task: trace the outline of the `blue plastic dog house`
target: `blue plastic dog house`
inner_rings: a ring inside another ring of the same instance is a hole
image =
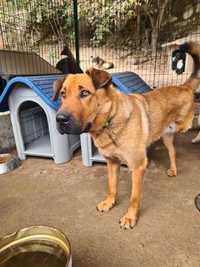
[[[80,137],[73,135],[61,135],[56,128],[56,112],[59,105],[59,100],[54,103],[51,99],[53,92],[53,82],[58,79],[63,77],[60,71],[46,61],[34,52],[24,52],[18,51],[0,50],[0,77],[3,81],[4,87],[0,89],[0,112],[10,110],[11,121],[18,154],[20,159],[24,160],[27,155],[47,157],[53,158],[56,163],[63,163],[71,159],[73,151],[80,146]]]
[[[117,88],[117,89],[126,94],[138,93],[141,94],[146,92],[151,91],[151,89],[149,85],[145,83],[143,79],[135,73],[131,72],[120,72],[118,73],[113,73],[112,76],[112,82]],[[102,155],[99,154],[95,146],[93,145],[92,140],[90,134],[85,133],[81,135],[81,144],[82,160],[84,165],[88,167],[92,166],[93,162],[105,162],[105,160]]]
[[[58,74],[56,75],[48,75],[36,76],[18,77],[11,79],[8,83],[0,97],[0,106],[3,111],[5,106],[6,108],[8,102],[16,145],[19,158],[23,161],[27,155],[53,158],[56,163],[63,163],[71,159],[73,151],[80,145],[80,140],[79,136],[71,135],[61,135],[56,128],[56,112],[59,106],[59,100],[54,103],[51,99],[53,92],[53,82],[58,79],[63,77],[63,75]]]

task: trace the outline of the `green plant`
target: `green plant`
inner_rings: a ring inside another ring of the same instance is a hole
[[[0,21],[3,29],[4,39],[11,42],[11,36],[13,36],[16,42],[21,42],[26,43],[30,46],[38,43],[46,38],[51,38],[61,41],[69,41],[74,40],[74,20],[72,14],[72,1],[37,0],[32,1],[26,0],[3,0],[0,4]],[[18,31],[19,32],[17,38],[15,33]]]
[[[80,12],[79,13],[80,17],[84,17],[87,18],[89,24],[92,30],[91,42],[94,46],[98,46],[104,44],[107,36],[112,34],[115,31],[120,31],[123,27],[128,19],[135,16],[135,8],[138,0],[123,0],[125,1],[117,0],[98,0],[94,1],[90,0],[86,0],[79,3],[79,8]]]

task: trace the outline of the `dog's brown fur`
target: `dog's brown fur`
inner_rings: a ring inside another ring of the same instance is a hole
[[[168,172],[168,176],[176,176],[177,174],[175,149],[173,143],[173,137],[175,132],[185,132],[191,127],[194,113],[193,91],[196,89],[200,82],[199,67],[200,46],[190,41],[184,49],[193,56],[195,65],[194,71],[190,78],[182,85],[165,87],[142,95],[125,95],[120,92],[112,85],[110,76],[107,72],[95,69],[91,69],[84,74],[68,75],[61,86],[57,86],[55,90],[60,91],[62,102],[61,106],[58,112],[66,111],[73,115],[75,119],[79,122],[83,130],[87,123],[91,123],[90,132],[97,147],[102,155],[106,158],[108,167],[108,197],[97,205],[97,209],[102,212],[110,210],[115,205],[117,194],[117,178],[121,161],[126,163],[132,172],[132,190],[129,207],[127,213],[120,219],[120,225],[125,229],[134,227],[138,218],[143,181],[143,177],[147,163],[147,159],[146,150],[149,145],[162,137],[169,154],[170,162],[170,166]],[[79,96],[81,90],[86,90],[90,93],[87,97],[81,98]]]

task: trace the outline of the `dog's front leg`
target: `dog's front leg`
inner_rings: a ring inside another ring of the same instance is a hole
[[[132,190],[131,194],[130,203],[128,210],[128,212],[120,219],[119,224],[120,222],[120,227],[124,229],[132,229],[135,225],[137,221],[139,214],[140,203],[142,191],[143,183],[143,178],[147,163],[147,160],[144,160],[144,164],[140,165],[138,168],[134,168],[132,172]]]
[[[120,166],[120,162],[109,159],[107,159],[108,177],[108,194],[105,200],[104,200],[97,205],[97,210],[104,212],[109,211],[114,205],[116,201],[117,191],[117,183]]]

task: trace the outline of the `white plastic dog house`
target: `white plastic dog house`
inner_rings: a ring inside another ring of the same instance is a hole
[[[71,135],[61,135],[56,128],[56,111],[59,105],[59,102],[52,102],[51,99],[53,84],[53,82],[59,78],[64,77],[61,75],[47,75],[45,76],[17,77],[10,80],[5,89],[2,96],[4,100],[8,97],[8,102],[16,145],[19,157],[22,160],[26,159],[26,155],[36,156],[49,157],[54,159],[56,163],[63,163],[71,159],[73,151],[80,145],[79,136]]]
[[[29,155],[53,158],[56,163],[63,163],[71,159],[73,153],[80,145],[80,137],[75,135],[61,135],[56,128],[56,112],[59,106],[59,100],[53,102],[51,99],[53,92],[53,85],[54,81],[64,77],[60,72],[50,65],[44,60],[34,53],[29,53],[6,51],[7,52],[0,51],[0,76],[9,81],[0,96],[0,112],[8,109],[9,107],[15,141],[19,158],[23,160]],[[22,76],[17,76],[21,73]],[[14,76],[14,78],[9,78]]]

